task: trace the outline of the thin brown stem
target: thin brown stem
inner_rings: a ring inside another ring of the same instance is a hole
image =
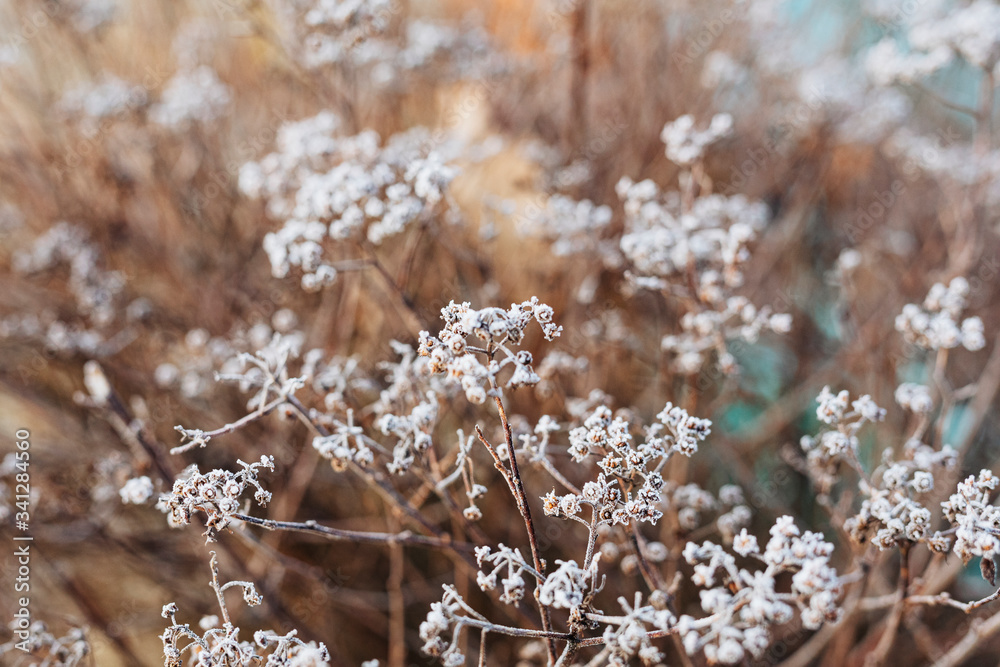
[[[402,544],[471,552],[475,545],[454,543],[448,536],[440,537],[432,537],[415,534],[408,530],[397,533],[382,533],[337,529],[319,524],[315,521],[295,522],[270,520],[237,513],[232,515],[234,519],[269,530],[282,530],[315,534],[333,541],[349,541],[359,543],[398,545]]]
[[[501,421],[510,462],[510,478],[509,483],[513,488],[514,496],[520,512],[525,523],[534,567],[539,573],[544,574],[545,567],[540,555],[535,528],[518,466],[511,429],[503,403],[499,396],[495,381],[491,377],[491,383],[494,394],[494,399]],[[539,608],[542,622],[542,630],[551,631],[551,621],[548,607],[541,603],[539,596],[539,588],[535,587],[535,598]],[[549,656],[549,664],[554,664],[557,659],[554,643],[551,638],[547,638],[546,643]]]

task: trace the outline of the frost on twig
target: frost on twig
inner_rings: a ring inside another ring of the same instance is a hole
[[[205,534],[207,541],[214,541],[219,531],[226,529],[240,507],[240,497],[249,485],[255,488],[254,498],[262,507],[270,501],[272,495],[262,487],[257,477],[260,469],[274,470],[274,460],[272,456],[262,456],[260,461],[248,464],[240,460],[236,461],[243,470],[232,472],[216,469],[204,474],[200,473],[196,464],[192,464],[174,483],[171,493],[162,495],[156,507],[168,515],[168,523],[173,527],[179,527],[190,523],[193,515],[199,511],[205,514],[207,528]]]
[[[20,664],[23,660],[38,659],[42,662],[24,663],[35,665],[46,665],[50,667],[80,667],[88,663],[87,658],[93,656],[92,649],[87,637],[88,628],[73,627],[61,638],[50,632],[46,623],[36,619],[27,626],[26,637],[15,636],[11,641],[0,645],[0,657],[10,661],[3,664]]]
[[[220,584],[216,554],[213,550],[211,557],[212,580],[210,584],[216,595],[223,621],[219,628],[219,616],[205,616],[199,623],[202,635],[192,629],[189,624],[180,624],[177,620],[178,606],[172,602],[164,605],[161,614],[170,624],[159,637],[163,645],[164,667],[183,667],[185,653],[189,653],[188,664],[229,667],[327,667],[330,658],[324,643],[304,642],[296,638],[297,630],[293,629],[283,635],[267,630],[255,631],[252,642],[240,640],[240,628],[233,624],[224,596],[226,589],[237,587],[241,589],[244,601],[250,606],[261,605],[262,599],[253,583],[242,581],[231,581],[225,584]]]

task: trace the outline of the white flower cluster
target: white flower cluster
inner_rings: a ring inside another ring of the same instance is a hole
[[[445,667],[458,667],[465,664],[465,655],[460,651],[458,629],[461,629],[461,620],[466,614],[485,623],[486,619],[472,609],[462,598],[453,586],[443,585],[444,593],[441,601],[432,603],[426,618],[419,627],[419,635],[424,644],[421,650],[426,654],[439,658]],[[455,626],[450,644],[442,637]]]
[[[592,506],[599,519],[598,523],[628,524],[633,520],[656,523],[662,515],[660,508],[664,481],[659,471],[674,451],[690,457],[697,451],[699,441],[703,441],[710,432],[711,421],[690,416],[686,411],[669,403],[658,415],[659,422],[648,428],[644,442],[634,447],[628,421],[620,417],[613,417],[609,408],[600,405],[581,425],[569,432],[570,453],[576,463],[582,462],[592,455],[601,457],[597,464],[602,470],[596,481],[587,482],[579,495],[574,493],[558,496],[553,491],[543,497],[543,509],[548,516],[576,517],[584,504]],[[631,491],[622,492],[618,480],[637,487],[634,497]]]
[[[705,149],[710,145],[732,134],[733,126],[733,119],[731,115],[725,113],[715,115],[706,130],[695,130],[695,121],[692,115],[683,115],[665,125],[660,135],[661,141],[666,145],[666,157],[676,164],[683,167],[689,167],[703,157]]]
[[[562,194],[555,194],[548,197],[541,208],[526,211],[516,217],[516,225],[519,233],[526,236],[536,236],[551,241],[553,255],[563,257],[589,250],[599,244],[597,236],[610,225],[612,218],[612,209],[606,205],[596,205],[589,200],[575,200]]]
[[[260,384],[264,373],[255,365],[248,370],[241,353],[262,350],[278,345],[287,348],[289,358],[297,357],[304,341],[304,334],[294,329],[297,322],[297,316],[290,309],[280,309],[274,313],[270,322],[258,321],[250,325],[237,323],[227,335],[213,336],[206,330],[200,328],[189,330],[182,340],[171,346],[154,372],[154,381],[161,389],[178,389],[185,398],[204,397],[214,385],[216,370],[222,379],[236,381],[244,392]],[[322,392],[320,377],[329,382],[328,366],[321,363],[322,351],[313,349],[306,354],[301,375],[313,378],[314,389]],[[346,384],[351,369],[345,368],[343,377],[333,384]],[[334,361],[330,363],[339,368]]]
[[[425,331],[420,332],[419,354],[431,358],[427,369],[432,373],[445,373],[460,382],[470,403],[481,403],[499,390],[498,375],[506,366],[513,366],[513,371],[507,382],[508,388],[537,384],[540,379],[531,366],[533,359],[532,354],[524,349],[514,353],[507,345],[520,345],[523,341],[526,329],[533,320],[541,326],[545,339],[550,341],[561,334],[562,327],[552,323],[553,311],[548,305],[540,303],[536,296],[527,301],[512,305],[508,310],[492,307],[476,310],[471,308],[468,302],[457,304],[453,301],[441,311],[445,325],[436,338]],[[467,339],[473,336],[487,343],[485,349],[469,346]],[[488,363],[482,363],[474,354],[485,354]],[[498,351],[504,353],[500,362],[493,358]]]
[[[647,629],[650,625],[654,630],[667,631],[675,625],[676,617],[666,607],[666,596],[660,591],[654,591],[650,596],[649,604],[642,606],[641,593],[636,593],[634,604],[630,604],[621,596],[618,601],[625,614],[606,627],[603,636],[609,656],[609,664],[618,667],[628,665],[633,657],[638,657],[643,665],[659,665],[665,657],[651,642]]]
[[[226,528],[240,508],[240,497],[249,485],[256,489],[254,496],[257,503],[263,507],[271,500],[271,494],[263,488],[257,478],[260,469],[274,470],[274,460],[272,456],[262,456],[259,462],[249,463],[237,460],[242,469],[234,473],[220,469],[216,469],[204,474],[200,473],[196,464],[191,465],[175,480],[170,494],[161,495],[156,508],[168,515],[168,522],[173,528],[189,524],[193,513],[200,511],[206,513],[206,536],[209,541],[213,541],[218,532]]]
[[[961,318],[962,311],[966,308],[969,286],[966,278],[956,277],[946,286],[939,282],[932,286],[925,299],[922,307],[915,304],[907,304],[895,321],[895,329],[902,333],[906,341],[926,349],[949,349],[962,346],[971,351],[977,351],[985,347],[984,327],[980,317]]]
[[[761,561],[765,568],[753,571],[737,567],[736,559],[719,546],[707,541],[700,546],[689,541],[683,552],[684,559],[695,568],[691,581],[704,590],[700,591],[702,609],[710,615],[700,619],[682,615],[676,622],[686,651],[690,656],[702,651],[710,663],[737,664],[749,655],[758,660],[770,644],[770,627],[790,622],[797,607],[803,626],[808,629],[817,629],[826,621],[836,621],[841,613],[836,601],[842,589],[836,572],[828,563],[833,546],[820,534],[807,531],[801,535],[792,518],[783,515],[770,530],[771,538],[761,553],[756,539],[743,530],[734,542],[734,549],[743,557]],[[776,578],[783,573],[792,573],[789,593],[778,592]]]
[[[726,341],[739,338],[749,343],[755,343],[763,331],[771,331],[781,334],[791,332],[792,320],[791,315],[773,312],[768,305],[759,309],[743,296],[733,296],[718,304],[719,309],[685,313],[681,319],[681,333],[664,336],[661,342],[662,349],[675,354],[674,366],[680,372],[686,374],[696,374],[702,367],[708,354],[715,350],[720,368],[724,373],[734,373],[737,369],[736,358],[726,349]]]
[[[817,414],[818,419],[832,428],[825,429],[816,436],[803,436],[799,444],[807,455],[810,477],[824,489],[830,488],[836,480],[836,467],[839,461],[846,461],[853,465],[857,465],[858,431],[865,423],[883,421],[886,411],[876,405],[869,395],[862,395],[852,403],[847,389],[834,395],[826,385],[817,399],[818,403]]]
[[[869,75],[876,85],[888,86],[898,82],[908,84],[916,83],[948,65],[954,59],[950,49],[941,45],[927,52],[917,51],[903,52],[893,38],[885,38],[867,51],[865,64]]]
[[[26,662],[32,665],[51,665],[55,667],[75,667],[86,664],[89,656],[93,662],[92,649],[87,639],[85,628],[71,627],[63,637],[56,637],[48,628],[45,622],[35,619],[27,627],[27,637],[14,635],[11,640],[0,645],[0,658],[11,664]],[[30,661],[37,657],[41,662]]]
[[[270,217],[286,220],[282,228],[265,236],[263,246],[269,258],[274,277],[286,277],[293,266],[303,270],[302,287],[312,291],[334,282],[338,268],[324,258],[324,242],[329,239],[335,242],[367,240],[375,246],[400,233],[413,222],[429,219],[447,205],[446,190],[456,171],[444,163],[442,156],[428,147],[426,130],[418,129],[393,137],[382,147],[377,133],[370,131],[347,137],[336,136],[340,121],[328,111],[312,118],[283,125],[278,132],[277,151],[240,167],[239,187],[247,196],[264,198]]]
[[[934,487],[934,472],[954,468],[957,453],[948,446],[938,451],[916,440],[910,440],[904,448],[905,459],[893,463],[887,450],[880,485],[872,489],[866,482],[860,485],[861,493],[866,496],[858,513],[845,522],[844,529],[854,541],[860,544],[869,541],[881,550],[892,549],[904,542],[927,542],[930,548],[939,551],[947,549],[947,543],[939,533],[930,534],[932,514],[916,497],[929,493]]]
[[[429,391],[423,401],[414,406],[408,415],[397,415],[388,413],[379,418],[377,426],[384,435],[394,435],[399,439],[393,450],[393,460],[388,466],[389,471],[396,474],[401,474],[408,470],[417,456],[428,450],[432,443],[431,433],[437,422],[438,410],[438,400],[434,392]]]
[[[723,299],[722,289],[741,286],[742,282],[741,264],[749,258],[748,244],[754,241],[767,222],[769,216],[766,204],[751,201],[742,195],[727,196],[716,194],[697,197],[686,211],[677,193],[662,194],[657,185],[649,179],[636,183],[624,176],[615,187],[623,203],[626,219],[626,231],[621,240],[621,250],[640,276],[663,279],[683,275],[693,264],[698,273],[698,299],[708,303],[717,303]]]
[[[567,561],[555,560],[559,566],[555,571],[548,574],[539,589],[539,602],[546,606],[570,610],[580,608],[584,603],[589,593],[593,590],[597,575],[597,567],[600,556],[598,552],[592,561],[589,569],[580,568],[574,560]]]
[[[632,438],[627,421],[620,417],[612,417],[611,410],[605,406],[598,406],[581,426],[569,431],[570,455],[578,462],[582,462],[591,454],[605,454],[603,468],[608,472],[616,471],[619,476],[630,477],[633,471],[644,473],[647,465],[658,463],[659,459],[668,458],[671,452],[677,452],[689,457],[698,451],[698,441],[703,441],[710,433],[711,421],[691,416],[683,409],[668,402],[657,416],[659,423],[653,425],[647,430],[645,443],[634,449],[630,445]],[[669,433],[660,436],[665,426]]]
[[[956,527],[954,551],[966,564],[974,555],[985,558],[995,558],[1000,551],[1000,508],[990,503],[990,493],[998,485],[998,479],[989,469],[983,469],[978,477],[970,476],[963,482],[959,483],[955,494],[941,505],[946,517]]]
[[[367,444],[362,428],[354,424],[354,411],[348,410],[346,423],[336,421],[334,425],[335,432],[327,436],[318,436],[312,440],[312,445],[322,457],[331,461],[332,468],[339,472],[345,471],[351,462],[364,466],[371,464],[374,459],[374,454]]]
[[[444,76],[478,78],[494,64],[497,54],[486,31],[475,27],[457,29],[450,26],[411,17],[401,10],[401,5],[393,0],[297,0],[291,3],[278,3],[276,8],[287,25],[289,50],[308,68],[315,69],[332,66],[364,69],[376,87],[406,82],[403,74],[427,71],[431,64],[437,65],[434,73],[444,72]]]
[[[139,477],[128,479],[119,492],[122,503],[129,504],[143,504],[153,495],[154,489],[151,479],[145,475]]]
[[[304,58],[307,65],[312,67],[346,60],[369,40],[377,38],[389,28],[392,15],[398,10],[392,0],[311,0],[307,2],[296,2],[298,10],[305,10],[300,17],[303,23],[302,30],[305,34],[302,45],[305,53]]]
[[[532,570],[518,549],[512,549],[500,543],[495,552],[488,546],[477,546],[475,552],[478,565],[482,568],[485,562],[494,566],[489,572],[482,570],[477,573],[477,584],[483,592],[495,590],[497,583],[497,576],[505,567],[508,575],[501,580],[503,592],[498,599],[506,604],[516,604],[524,598],[525,582],[523,575],[526,568]]]
[[[145,105],[148,97],[146,89],[141,86],[130,84],[115,76],[105,73],[99,83],[82,86],[69,90],[58,103],[60,108],[70,114],[79,115],[89,119],[100,119],[120,114]]]
[[[930,388],[924,385],[912,383],[902,383],[897,388],[894,396],[897,403],[905,409],[917,414],[928,414],[934,409],[934,401],[930,391]]]
[[[220,116],[231,100],[230,90],[218,77],[215,71],[209,66],[203,65],[190,70],[182,70],[173,77],[163,91],[160,101],[150,109],[150,118],[156,124],[170,128],[178,128],[191,123],[209,123]]]
[[[949,7],[937,6],[945,11],[920,12],[905,26],[908,51],[904,56],[891,38],[886,38],[870,51],[868,65],[874,79],[884,86],[895,81],[912,82],[945,67],[956,55],[975,67],[995,74],[1000,60],[1000,6],[987,0],[975,0],[965,6],[957,3]]]
[[[242,392],[256,391],[247,402],[247,410],[263,410],[272,396],[277,400],[287,399],[305,384],[305,377],[293,376],[289,373],[289,362],[300,357],[303,338],[302,332],[292,332],[287,335],[275,332],[268,343],[252,354],[244,352],[238,353],[234,359],[241,367],[234,372],[217,373],[216,378],[221,381],[238,383]],[[230,369],[236,364],[226,364]],[[184,429],[177,427],[180,432],[185,433]]]
[[[679,192],[664,193],[650,180],[635,183],[626,177],[618,182],[616,189],[625,206],[625,231],[620,240],[620,249],[632,267],[631,277],[637,286],[665,291],[691,300],[696,305],[681,319],[682,333],[663,338],[663,347],[676,355],[678,370],[687,374],[697,372],[711,350],[718,352],[720,366],[728,372],[736,370],[735,360],[726,350],[726,340],[738,337],[754,343],[763,330],[786,333],[791,329],[791,316],[772,312],[770,307],[758,308],[742,297],[731,296],[732,291],[743,284],[742,266],[750,257],[749,246],[765,226],[769,216],[766,204],[751,201],[742,195],[708,194],[685,204]]]
[[[102,259],[98,245],[89,239],[87,231],[81,225],[59,222],[36,239],[31,247],[15,254],[11,261],[15,272],[26,275],[52,270],[62,266],[69,267],[68,290],[75,300],[77,312],[86,322],[86,326],[59,319],[54,312],[27,313],[23,315],[8,315],[0,319],[0,338],[17,337],[37,339],[54,352],[81,352],[93,357],[106,355],[117,348],[116,336],[110,336],[104,331],[119,318],[123,309],[128,319],[137,319],[146,312],[148,302],[139,299],[124,307],[120,300],[127,280],[121,272],[104,270],[100,266]]]
[[[677,513],[679,527],[684,531],[690,532],[697,529],[703,525],[703,515],[709,512],[722,511],[714,522],[726,545],[732,543],[738,533],[749,524],[752,518],[752,512],[745,502],[741,488],[734,485],[725,485],[719,489],[718,500],[710,493],[702,489],[697,484],[689,484],[677,486],[668,483],[664,490],[665,505]]]

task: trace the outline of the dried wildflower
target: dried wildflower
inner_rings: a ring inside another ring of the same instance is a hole
[[[152,482],[148,476],[141,476],[128,480],[119,492],[122,502],[128,504],[143,504],[148,501],[152,495],[154,490]]]
[[[989,469],[983,469],[978,476],[970,476],[963,482],[959,483],[955,494],[942,504],[944,515],[956,527],[954,551],[966,564],[973,556],[992,558],[1000,551],[1000,509],[989,502],[990,493],[998,485],[998,480]]]
[[[192,122],[207,123],[217,118],[230,101],[231,95],[228,87],[220,81],[215,71],[210,67],[203,65],[190,70],[177,73],[169,82],[163,92],[160,102],[151,108],[150,117],[153,122],[166,127],[175,128]]]
[[[502,579],[503,593],[499,596],[500,601],[509,604],[516,604],[524,598],[525,581],[523,575],[526,570],[532,574],[536,574],[524,559],[519,550],[507,547],[501,543],[494,552],[487,546],[478,546],[475,551],[477,562],[481,568],[486,562],[495,566],[488,572],[484,570],[477,573],[477,585],[484,591],[490,591],[496,588],[498,575],[502,569],[506,569],[507,576]]]
[[[969,284],[962,276],[952,280],[947,287],[939,282],[932,286],[922,306],[907,304],[900,315],[896,317],[895,326],[907,341],[925,349],[949,349],[962,346],[971,351],[981,350],[985,345],[984,331],[982,322],[977,316],[960,320],[961,313],[965,310],[969,291]]]
[[[489,395],[497,395],[499,384],[496,378],[505,367],[513,365],[513,371],[507,382],[507,387],[536,384],[540,379],[531,368],[532,355],[524,350],[513,352],[509,346],[518,346],[523,342],[527,326],[534,320],[540,325],[546,340],[552,340],[561,334],[562,328],[552,322],[553,310],[533,297],[528,301],[511,305],[510,309],[491,308],[472,310],[467,303],[457,304],[453,301],[441,311],[445,326],[436,338],[425,331],[421,332],[419,354],[430,358],[429,370],[433,373],[446,373],[460,383],[471,403],[483,403]],[[485,342],[486,348],[469,347],[467,341],[472,336]],[[503,353],[500,362],[493,358],[498,352]],[[487,359],[485,364],[475,354],[481,354]]]
[[[198,471],[197,465],[193,464],[174,483],[171,493],[160,497],[157,508],[168,515],[168,523],[175,528],[190,523],[193,513],[200,511],[206,515],[206,541],[214,541],[219,531],[225,529],[240,508],[239,498],[249,485],[256,489],[254,496],[257,503],[264,507],[270,500],[271,494],[261,486],[257,476],[260,469],[274,470],[274,461],[272,456],[262,456],[259,462],[249,463],[237,460],[242,469],[234,473],[218,469],[203,474]]]
[[[251,606],[259,605],[263,601],[252,582],[232,581],[222,584],[219,580],[216,553],[211,554],[212,587],[216,594],[223,620],[222,627],[218,626],[218,617],[203,618],[200,624],[203,634],[199,635],[187,624],[180,624],[177,620],[178,606],[172,602],[163,606],[161,615],[172,623],[160,636],[163,645],[164,667],[182,667],[184,653],[190,653],[192,664],[205,665],[224,665],[228,667],[250,667],[260,665],[268,667],[328,667],[330,655],[324,644],[298,640],[295,628],[283,635],[269,630],[257,630],[252,643],[239,638],[240,629],[231,622],[224,595],[227,589],[234,587],[242,589],[244,601]]]
[[[650,597],[650,604],[643,605],[641,593],[636,593],[633,604],[629,604],[625,598],[621,597],[617,600],[625,613],[621,616],[606,618],[609,622],[603,634],[607,649],[610,653],[611,664],[627,664],[631,658],[638,657],[643,665],[656,665],[664,659],[662,653],[653,646],[648,634],[647,627],[664,631],[673,627],[677,618],[669,611],[655,603],[655,591]]]
[[[340,271],[364,268],[366,259],[332,263],[325,259],[325,246],[353,239],[378,245],[420,220],[430,220],[449,205],[445,192],[456,171],[428,147],[420,130],[394,137],[382,147],[376,134],[370,131],[351,137],[338,136],[340,120],[328,111],[315,117],[283,125],[278,134],[278,150],[259,161],[242,165],[238,185],[246,195],[265,199],[270,216],[285,219],[282,229],[266,234],[263,243],[275,277],[284,278],[294,266],[302,270],[302,287],[311,292],[333,283]]]
[[[717,194],[692,197],[673,192],[664,195],[652,181],[634,182],[626,177],[620,180],[616,189],[625,211],[626,227],[620,241],[620,250],[632,267],[629,275],[636,286],[687,296],[691,306],[681,319],[682,332],[663,337],[662,348],[675,354],[675,366],[681,373],[692,374],[700,370],[709,354],[714,352],[722,369],[728,373],[736,371],[735,360],[727,348],[727,341],[738,338],[753,344],[764,330],[787,334],[791,327],[791,318],[787,314],[775,313],[768,307],[758,308],[742,297],[730,293],[743,283],[742,265],[751,256],[748,247],[767,222],[768,212],[765,204],[751,202],[741,195],[729,197]],[[696,141],[683,149],[675,147],[682,164],[699,158],[704,145]],[[665,140],[674,141],[673,133],[665,133]]]
[[[818,628],[823,622],[836,620],[841,614],[836,601],[841,589],[839,579],[828,563],[833,547],[818,534],[807,531],[801,535],[790,516],[779,517],[770,531],[771,537],[762,553],[754,537],[742,532],[734,542],[734,548],[740,555],[762,560],[766,569],[753,571],[737,568],[734,558],[717,545],[706,541],[700,546],[689,541],[683,552],[684,559],[694,567],[693,583],[704,589],[700,592],[703,609],[710,615],[698,620],[683,615],[677,622],[685,649],[690,656],[702,650],[710,663],[735,664],[742,660],[745,652],[759,659],[770,642],[770,627],[791,620],[794,608],[798,608],[803,625],[810,629]],[[777,592],[775,578],[782,572],[792,572],[791,589],[788,594]]]
[[[542,604],[556,608],[571,609],[582,605],[589,588],[590,583],[596,570],[596,560],[589,571],[579,567],[575,561],[565,561],[557,560],[558,568],[553,572],[547,575],[539,590],[539,599]]]
[[[905,409],[918,414],[926,414],[930,413],[934,405],[930,390],[927,386],[910,383],[904,383],[899,385],[895,393],[895,399],[898,404]]]
[[[363,467],[372,463],[374,459],[374,454],[370,448],[361,428],[354,424],[354,415],[353,410],[348,410],[346,423],[335,420],[334,426],[335,432],[327,436],[319,436],[313,439],[312,446],[318,451],[321,456],[330,460],[332,468],[339,472],[346,470],[349,464],[353,462]]]
[[[718,114],[713,117],[708,128],[702,131],[696,130],[694,118],[690,115],[684,115],[665,125],[660,136],[661,140],[666,146],[666,156],[673,162],[683,167],[689,166],[702,158],[706,147],[732,134],[733,120],[729,114]]]

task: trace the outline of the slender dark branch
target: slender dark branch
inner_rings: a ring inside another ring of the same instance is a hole
[[[518,466],[511,428],[495,381],[492,377],[490,381],[493,390],[495,403],[501,420],[510,463],[510,483],[513,488],[514,496],[526,526],[534,567],[540,573],[544,574],[545,568],[540,555],[535,528]],[[539,588],[535,587],[535,596],[541,616],[543,631],[551,631],[551,621],[548,607],[541,603],[539,596]],[[550,637],[546,641],[549,657],[549,664],[554,664],[557,659],[554,643]]]
[[[474,551],[474,545],[453,542],[446,536],[441,538],[418,535],[406,530],[396,533],[381,533],[338,529],[319,524],[315,521],[295,522],[270,520],[237,513],[232,515],[235,519],[270,530],[283,530],[316,534],[334,541],[348,541],[358,543],[386,544],[391,545],[400,544],[460,550],[470,552]]]

